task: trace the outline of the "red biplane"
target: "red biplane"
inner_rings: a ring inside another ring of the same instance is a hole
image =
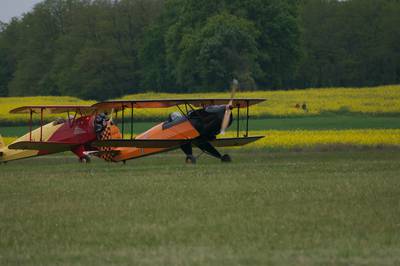
[[[197,147],[203,152],[219,159],[223,162],[231,161],[230,155],[221,155],[215,147],[241,146],[258,140],[264,136],[249,137],[249,106],[265,101],[265,99],[232,99],[178,99],[156,100],[108,101],[95,104],[91,106],[24,106],[10,111],[11,114],[28,114],[30,118],[30,128],[29,132],[6,147],[0,138],[0,163],[36,156],[51,154],[60,152],[71,151],[76,154],[81,162],[90,162],[90,156],[96,156],[110,162],[119,162],[168,151],[180,148],[186,155],[186,163],[195,163],[197,158],[193,156],[192,147]],[[168,120],[157,125],[133,138],[133,113],[136,108],[166,108],[176,106],[178,111],[169,115]],[[231,111],[237,107],[237,138],[215,138],[218,134],[223,133],[231,124],[233,119]],[[45,112],[56,114],[67,113],[67,119],[59,119],[43,126],[43,116]],[[246,107],[246,130],[243,137],[239,137],[240,109]],[[32,130],[32,118],[33,114],[39,114],[41,123],[39,128]],[[130,112],[130,134],[126,138],[125,129],[126,112]],[[112,117],[121,114],[121,126],[119,127],[114,123]]]

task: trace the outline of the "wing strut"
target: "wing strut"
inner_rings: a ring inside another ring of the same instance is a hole
[[[130,127],[131,131],[130,129],[131,136],[130,138],[132,141],[133,137],[133,117],[134,105],[132,101],[131,103],[131,116],[130,123],[131,123]]]
[[[124,139],[125,123],[125,107],[126,106],[122,105],[122,112],[121,114],[122,124],[121,128],[122,132],[122,139]]]
[[[245,134],[242,136],[247,137],[249,136],[249,121],[250,113],[249,109],[250,101],[248,100],[246,100],[246,127]],[[242,117],[240,111],[241,107],[238,103],[238,105],[236,105],[237,111],[236,131],[236,135],[238,139],[240,135],[240,120]]]
[[[41,113],[40,128],[40,142],[44,141],[43,140],[43,108],[41,108]]]
[[[31,108],[30,110],[30,114],[29,127],[30,141],[32,141],[32,126],[33,120],[32,122],[33,116],[33,112]]]
[[[246,110],[247,108],[246,115],[246,132],[245,137],[248,137],[249,125],[249,102],[247,99],[247,106]]]
[[[240,105],[237,105],[237,138],[239,138],[240,122]]]

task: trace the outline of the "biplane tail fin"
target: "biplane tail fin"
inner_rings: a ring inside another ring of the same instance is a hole
[[[2,149],[6,146],[1,135],[0,136],[0,149]]]

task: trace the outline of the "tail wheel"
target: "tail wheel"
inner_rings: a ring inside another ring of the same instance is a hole
[[[227,154],[223,155],[221,158],[221,162],[227,163],[232,162],[232,161],[231,157]]]
[[[82,163],[90,163],[91,161],[91,160],[89,156],[86,156],[79,158],[79,162]]]
[[[196,164],[196,159],[193,155],[189,155],[185,158],[187,159],[185,160],[187,164]]]

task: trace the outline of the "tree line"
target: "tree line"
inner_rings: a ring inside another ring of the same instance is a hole
[[[35,6],[32,11],[7,23],[0,23],[0,96],[45,95],[69,95],[87,99],[103,100],[127,94],[147,91],[166,92],[219,91],[228,89],[230,81],[234,78],[239,80],[244,90],[267,90],[335,86],[367,86],[400,83],[400,0],[349,0],[345,1],[327,0],[99,0],[45,0]]]

